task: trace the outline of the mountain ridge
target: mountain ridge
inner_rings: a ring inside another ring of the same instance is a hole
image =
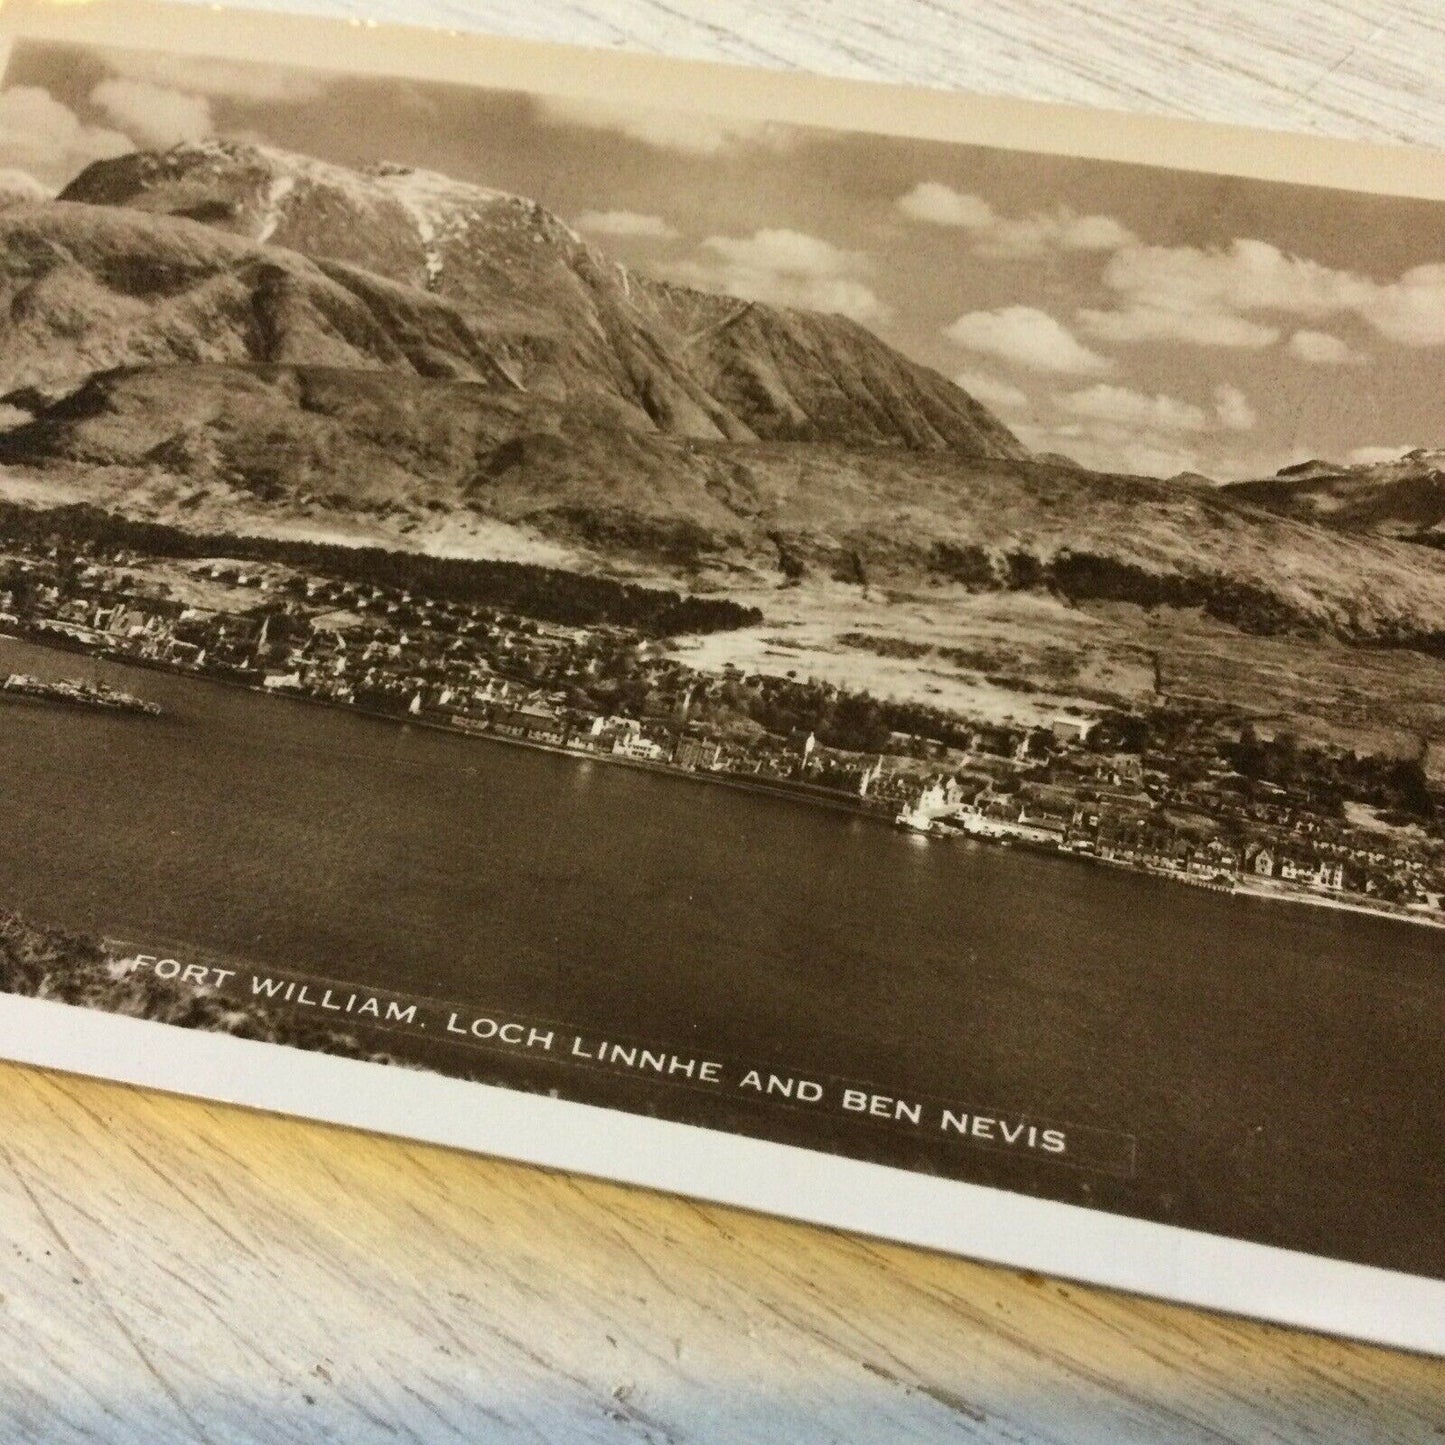
[[[1276,513],[1358,534],[1382,537],[1445,548],[1445,449],[1418,447],[1397,459],[1339,465],[1316,458],[1286,467],[1270,478],[1232,483],[1225,489],[1231,496]]]
[[[472,382],[375,370],[270,364],[126,367],[97,374],[29,422],[0,434],[0,462],[39,475],[83,477],[93,500],[163,520],[246,516],[248,527],[363,519],[379,538],[400,541],[447,517],[523,530],[597,559],[696,575],[836,579],[906,589],[957,584],[974,591],[1052,589],[1071,596],[1208,609],[1253,631],[1318,630],[1350,641],[1388,644],[1445,638],[1445,555],[1388,538],[1356,537],[1230,501],[1217,491],[1022,459],[963,459],[942,452],[815,443],[706,441],[628,427],[607,407],[548,401]]]
[[[1325,527],[1241,489],[1092,472],[1061,459],[1036,459],[975,399],[847,319],[767,306],[647,279],[617,264],[533,200],[391,165],[355,170],[229,141],[92,164],[54,201],[0,208],[0,390],[19,418],[0,434],[0,461],[21,477],[140,516],[267,529],[303,527],[409,545],[447,525],[456,537],[519,536],[574,550],[588,565],[638,567],[770,585],[814,578],[895,589],[1052,590],[1067,598],[1203,609],[1252,631],[1310,629],[1356,643],[1435,646],[1445,635],[1445,555],[1389,536]]]
[[[660,430],[704,438],[840,439],[949,450],[976,456],[1025,456],[1027,450],[986,408],[938,373],[903,356],[847,319],[748,303],[746,334],[727,327],[710,337],[719,308],[736,309],[741,303],[644,277],[611,259],[534,200],[403,166],[380,162],[358,171],[271,148],[235,142],[206,142],[94,162],[62,191],[60,200],[120,207],[160,217],[195,221],[260,244],[294,250],[325,268],[355,268],[451,302],[464,314],[506,318],[510,330],[534,343],[513,361],[516,380],[552,395],[593,389],[601,377],[614,395]]]

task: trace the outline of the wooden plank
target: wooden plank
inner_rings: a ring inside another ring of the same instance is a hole
[[[854,0],[626,0],[329,0],[241,0],[248,8],[396,20],[478,31],[974,91],[1438,147],[1445,132],[1445,89],[1438,80],[1445,49],[1445,11],[1431,0],[1282,0],[1253,5],[1234,0],[1058,0],[890,0],[886,5]]]
[[[6,1065],[0,1067],[0,1297],[0,1439],[66,1445],[71,1441],[789,1441],[1161,1441],[1365,1440],[1415,1445],[1445,1427],[1445,1367],[1438,1362],[1213,1316],[731,1211],[445,1151]]]

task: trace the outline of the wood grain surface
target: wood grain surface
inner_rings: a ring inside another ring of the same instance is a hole
[[[1445,142],[1445,7],[1433,0],[1018,0],[452,0],[234,0],[233,8],[399,20],[411,23],[914,84],[1436,147]]]
[[[500,1162],[3,1065],[0,1069],[0,1442],[680,1442],[1330,1442],[1445,1441],[1445,1364],[1242,1322]],[[1262,4],[1119,0],[674,0],[250,0],[255,7],[408,18],[420,22],[1431,145],[1445,136],[1445,15],[1428,0],[1299,0]]]
[[[0,1065],[0,1330],[0,1437],[7,1441],[282,1441],[915,1442],[1401,1442],[1445,1438],[1444,1365],[1423,1358],[1334,1342],[608,1185],[358,1134]]]

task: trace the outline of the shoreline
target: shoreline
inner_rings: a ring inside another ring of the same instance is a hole
[[[835,799],[819,789],[781,779],[752,778],[733,773],[698,770],[600,752],[595,752],[479,729],[474,730],[423,716],[393,713],[291,691],[270,690],[244,681],[201,673],[196,670],[60,642],[0,632],[0,638],[59,652],[79,654],[102,661],[220,685],[257,696],[301,703],[390,724],[417,727],[459,738],[524,748],[580,762],[602,763],[662,777],[724,787],[826,809],[889,828],[896,827],[892,807],[882,811],[840,793]],[[994,839],[960,831],[956,836],[930,832],[915,834],[927,842],[949,844],[965,840],[981,845],[1017,847],[1036,854],[1110,868],[1136,875],[1258,901],[1326,908],[1416,926],[1445,930],[1445,909],[1438,918],[1419,910],[1373,905],[1367,900],[1289,888],[1277,880],[1235,876],[1227,887],[1208,880],[1120,862],[1075,849],[1044,845],[1020,839]]]
[[[1440,917],[1434,917],[1422,910],[1411,910],[1400,904],[1401,913],[1370,906],[1369,901],[1357,901],[1349,894],[1318,894],[1291,890],[1277,880],[1253,878],[1237,881],[1233,890],[1237,894],[1262,901],[1294,903],[1410,923],[1438,929],[1445,928],[1445,911],[1436,910]]]
[[[1438,919],[1422,911],[1394,911],[1390,908],[1371,905],[1367,900],[1356,901],[1351,895],[1319,893],[1292,887],[1284,881],[1251,875],[1232,879],[1227,886],[1193,876],[1134,866],[1086,854],[1073,853],[1083,861],[1099,863],[1129,873],[1142,875],[1235,897],[1270,903],[1289,903],[1335,910],[1434,928],[1445,928],[1445,911]],[[1063,853],[1068,850],[1043,850]]]

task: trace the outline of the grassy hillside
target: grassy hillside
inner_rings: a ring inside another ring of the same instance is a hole
[[[1445,451],[1418,449],[1395,461],[1343,467],[1316,461],[1288,468],[1271,478],[1234,484],[1227,489],[1232,497],[1285,515],[1359,533],[1396,538],[1438,547],[1445,546]]]
[[[195,515],[198,525],[253,531],[303,517],[364,518],[376,539],[397,538],[430,516],[462,514],[494,520],[607,557],[666,568],[905,586],[958,583],[975,590],[1052,591],[1071,598],[1199,608],[1252,632],[1314,629],[1352,642],[1445,646],[1445,554],[1393,540],[1352,536],[1239,504],[1215,490],[1030,461],[965,459],[942,452],[797,444],[708,442],[633,430],[605,406],[566,406],[476,384],[338,368],[173,366],[106,372],[0,438],[0,461],[64,480],[95,502],[141,515]]]

